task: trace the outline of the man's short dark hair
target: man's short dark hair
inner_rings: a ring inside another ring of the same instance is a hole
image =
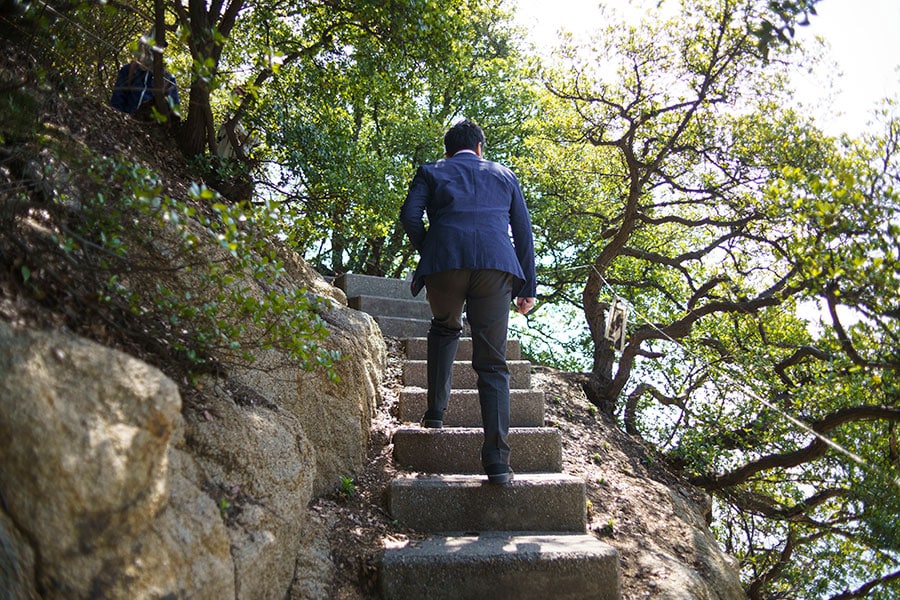
[[[448,156],[452,156],[461,150],[469,149],[474,151],[479,143],[484,144],[485,140],[485,136],[481,127],[471,120],[466,119],[455,124],[445,133],[444,139],[445,151]]]

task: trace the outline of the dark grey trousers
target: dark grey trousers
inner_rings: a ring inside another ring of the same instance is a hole
[[[427,394],[428,408],[424,418],[441,420],[448,406],[452,381],[452,369],[463,325],[462,316],[464,306],[473,341],[472,366],[476,373],[484,433],[481,461],[484,466],[500,463],[508,465],[510,449],[508,443],[510,402],[509,385],[510,376],[506,360],[506,350],[509,314],[512,295],[513,275],[501,271],[460,269],[446,271],[426,276],[425,283],[433,318],[428,335],[427,370],[428,387]]]

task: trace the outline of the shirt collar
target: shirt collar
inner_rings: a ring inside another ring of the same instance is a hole
[[[452,157],[458,156],[458,155],[466,153],[471,154],[477,156],[476,152],[474,150],[470,149],[462,149],[453,154]]]

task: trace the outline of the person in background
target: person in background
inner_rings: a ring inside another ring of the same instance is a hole
[[[153,51],[148,42],[152,35],[141,38],[133,60],[119,69],[109,104],[114,108],[142,119],[148,119],[152,113],[153,101]],[[179,106],[179,97],[175,77],[167,72],[163,75],[166,81],[165,88],[165,97],[171,109]]]
[[[514,477],[509,464],[510,449],[508,442],[510,403],[509,383],[510,377],[506,356],[508,321],[511,301],[515,298],[518,312],[526,315],[534,305],[536,292],[534,245],[530,219],[517,178],[506,166],[483,159],[485,134],[475,122],[466,119],[452,126],[444,135],[445,159],[420,166],[412,181],[400,214],[401,224],[420,257],[410,288],[414,296],[425,286],[433,317],[427,339],[427,409],[421,425],[431,428],[441,428],[450,397],[452,368],[463,326],[462,316],[464,308],[473,340],[472,366],[476,372],[484,433],[481,458],[489,483],[506,484]]]

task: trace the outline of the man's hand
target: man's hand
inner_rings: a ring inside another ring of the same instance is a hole
[[[528,313],[534,306],[535,302],[535,298],[531,297],[526,298],[524,297],[518,297],[515,302],[518,313],[524,315]]]

